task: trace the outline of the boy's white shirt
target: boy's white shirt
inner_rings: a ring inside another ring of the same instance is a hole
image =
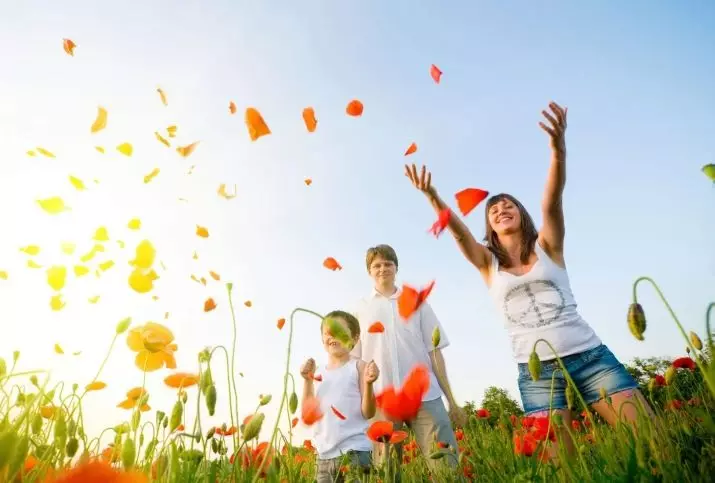
[[[424,302],[416,312],[406,321],[400,317],[397,305],[397,300],[401,292],[400,287],[392,296],[386,297],[373,288],[369,295],[361,298],[352,313],[360,322],[361,335],[358,343],[351,352],[353,356],[367,362],[374,360],[381,372],[374,384],[375,395],[381,393],[388,385],[399,389],[412,368],[418,364],[424,364],[430,371],[430,387],[422,400],[427,401],[437,399],[443,394],[433,370],[430,353],[433,349],[432,344],[432,334],[435,327],[439,327],[440,335],[440,342],[437,348],[442,349],[449,346],[449,340],[435,313],[428,302]],[[385,327],[385,332],[373,334],[368,332],[369,327],[379,320]]]

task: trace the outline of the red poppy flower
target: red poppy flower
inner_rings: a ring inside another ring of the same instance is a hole
[[[655,381],[655,385],[658,386],[664,386],[666,385],[666,381],[664,376],[659,374],[657,375],[656,375],[654,379]]]
[[[537,440],[535,439],[533,435],[529,433],[523,434],[516,433],[513,437],[514,453],[517,455],[531,456],[535,451],[538,444]]]
[[[481,419],[486,419],[490,417],[490,413],[487,409],[483,409],[482,407],[482,409],[478,409],[476,412],[477,417]]]
[[[540,441],[545,440],[548,436],[548,439],[552,441],[556,441],[556,437],[553,424],[551,424],[549,417],[539,417],[534,419],[533,434],[536,439]]]
[[[694,361],[688,357],[681,357],[673,360],[672,366],[676,368],[681,368],[688,369],[694,371],[696,366]]]
[[[379,443],[386,443],[397,444],[405,440],[408,436],[405,431],[395,431],[393,422],[387,421],[376,421],[370,426],[366,432],[367,436],[373,441]]]
[[[406,378],[401,390],[396,390],[391,386],[387,387],[384,391],[376,396],[376,404],[382,410],[385,415],[391,419],[399,421],[410,421],[416,418],[422,403],[422,399],[428,390],[430,385],[429,373],[427,367],[421,364],[414,366]]]

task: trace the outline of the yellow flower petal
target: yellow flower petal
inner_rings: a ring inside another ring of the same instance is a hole
[[[36,149],[38,152],[44,156],[51,158],[55,158],[56,156],[51,152],[41,147],[37,147]]]
[[[91,133],[95,133],[105,128],[107,123],[107,111],[102,106],[98,107],[98,112],[96,118],[91,127]]]
[[[142,335],[142,327],[138,327],[130,330],[126,341],[128,346],[132,351],[137,352],[144,350]]]
[[[218,194],[224,198],[228,200],[235,198],[237,195],[237,189],[235,183],[234,186],[234,193],[230,195],[226,192],[226,185],[221,183],[218,189]]]
[[[71,175],[70,174],[69,179],[70,183],[79,191],[82,191],[86,189],[86,186],[85,186],[83,181],[80,179]]]
[[[129,143],[124,143],[117,146],[117,150],[122,154],[123,154],[128,157],[132,155],[133,151],[133,146]]]
[[[95,146],[95,148],[99,153],[103,154],[105,153],[105,149],[103,147],[99,146]]]
[[[108,241],[109,239],[107,230],[105,227],[101,226],[96,231],[93,237],[93,240],[98,241]]]
[[[0,279],[5,280],[7,280],[9,276],[8,277],[8,272],[0,270]]]
[[[47,283],[56,291],[61,290],[65,284],[67,271],[65,266],[53,266],[47,269]]]
[[[99,267],[102,271],[106,271],[112,267],[113,265],[114,267],[115,262],[111,260],[109,260],[100,264]]]
[[[176,136],[177,128],[178,130],[177,126],[173,125],[171,125],[167,127],[167,132],[170,138],[172,138]]]
[[[28,260],[27,262],[27,266],[30,268],[37,269],[42,268],[42,265],[37,264],[34,260]]]
[[[52,197],[40,200],[37,200],[37,202],[44,211],[48,213],[53,215],[58,214],[64,211],[68,211],[71,209],[67,206],[66,206],[62,198],[58,197]]]
[[[96,296],[93,296],[88,299],[89,303],[94,304],[95,304],[99,301],[100,297],[99,295],[94,295]]]
[[[86,385],[85,390],[88,391],[95,391],[103,389],[107,387],[107,384],[103,382],[99,381],[96,381]]]
[[[28,156],[35,157],[36,155],[36,153],[32,150],[28,150],[27,153]]]
[[[55,343],[54,348],[55,353],[60,354],[60,355],[65,353],[64,352],[60,345]]]
[[[160,369],[164,366],[165,362],[164,356],[160,353],[152,353],[146,350],[143,350],[138,353],[135,359],[135,365],[141,370],[147,372],[151,372]]]
[[[135,255],[135,259],[129,262],[131,266],[132,265],[138,268],[142,268],[146,269],[150,268],[153,264],[155,259],[156,252],[153,246],[149,240],[142,240],[136,248]]]
[[[167,147],[170,147],[170,145],[169,141],[162,136],[159,132],[155,132],[155,135],[157,139]]]
[[[50,302],[50,307],[51,307],[53,311],[58,311],[62,309],[66,304],[62,299],[62,294],[58,294],[53,296],[52,295]]]
[[[159,168],[154,168],[150,173],[144,176],[144,183],[146,184],[148,183],[161,172]]]
[[[153,289],[153,280],[158,278],[153,270],[150,270],[149,273],[145,273],[143,269],[137,268],[130,275],[128,281],[130,287],[139,293],[147,293]]]
[[[136,400],[126,399],[118,404],[117,407],[120,408],[130,410],[128,409],[133,409],[136,404]]]
[[[157,92],[159,93],[161,101],[165,106],[168,106],[168,103],[166,95],[162,89],[161,88],[157,88]]]
[[[29,245],[24,247],[20,248],[20,251],[32,256],[35,256],[39,254],[41,250],[39,246],[35,245]]]
[[[134,218],[129,221],[127,225],[129,229],[136,230],[140,229],[141,225],[141,222],[139,218]]]
[[[193,143],[186,146],[180,147],[176,149],[179,154],[184,157],[187,157],[193,153],[199,143],[199,141]]]
[[[85,275],[89,272],[89,268],[86,267],[81,265],[78,265],[74,266],[74,273],[76,277],[80,277]]]
[[[74,253],[75,249],[75,244],[70,242],[62,242],[61,245],[61,250],[64,254],[68,255],[72,255]]]

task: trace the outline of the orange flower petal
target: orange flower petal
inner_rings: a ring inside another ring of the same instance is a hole
[[[229,106],[229,111],[231,114],[235,114],[237,111],[237,107],[234,101],[230,101]]]
[[[201,237],[205,238],[209,237],[209,233],[207,228],[197,225],[196,228],[196,235]]]
[[[351,116],[356,117],[361,116],[363,112],[364,107],[361,101],[357,100],[353,100],[348,103],[346,109],[346,113]]]
[[[277,322],[277,327],[280,331],[284,326],[286,321],[285,318],[279,318]]]
[[[246,123],[251,141],[255,141],[262,136],[271,134],[271,132],[260,113],[254,108],[250,107],[246,109],[245,116],[245,123]]]
[[[323,261],[323,266],[328,269],[333,271],[338,270],[342,270],[342,266],[338,263],[336,259],[332,257],[328,257]]]
[[[88,391],[95,391],[103,389],[107,386],[107,384],[103,382],[99,381],[95,381],[91,383],[87,385],[86,384],[85,390]]]
[[[208,298],[204,303],[204,311],[207,312],[214,310],[217,306],[213,298]]]
[[[442,72],[436,65],[432,64],[430,68],[430,74],[433,79],[435,83],[439,84],[441,78]]]
[[[312,107],[308,107],[303,110],[302,116],[307,129],[310,133],[314,132],[317,126],[317,122],[314,109]]]
[[[164,379],[164,383],[169,387],[177,389],[190,387],[199,383],[199,376],[195,374],[188,373],[182,372],[178,372],[168,376]]]
[[[66,53],[71,56],[74,56],[74,50],[76,46],[75,42],[74,42],[70,39],[65,38],[64,40],[63,38],[63,48]]]
[[[417,147],[416,143],[412,142],[405,152],[405,156],[411,155],[417,151]]]
[[[306,178],[305,177],[304,182],[307,186],[310,186],[312,183],[312,179],[310,178]]]
[[[220,275],[218,273],[211,271],[209,271],[210,276],[215,280],[218,281],[220,281]]]
[[[193,143],[186,146],[181,147],[177,147],[177,151],[181,156],[186,157],[187,157],[192,154],[198,145],[200,141],[197,141]]]
[[[252,302],[249,300],[248,300],[244,302],[244,305],[249,308],[252,307]]]

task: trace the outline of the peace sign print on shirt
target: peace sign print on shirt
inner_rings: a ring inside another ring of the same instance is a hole
[[[534,280],[514,286],[505,294],[503,308],[506,317],[512,324],[524,328],[535,328],[550,325],[558,319],[565,307],[565,298],[560,288],[550,280]]]

